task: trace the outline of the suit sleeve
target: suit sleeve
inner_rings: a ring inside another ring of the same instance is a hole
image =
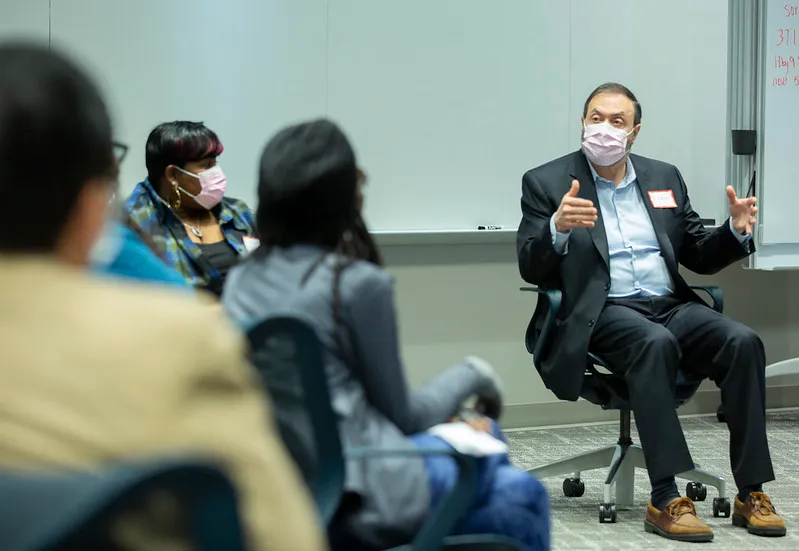
[[[684,199],[684,203],[682,208],[683,216],[684,239],[679,255],[680,263],[690,270],[696,273],[706,275],[714,274],[736,261],[744,258],[754,251],[754,244],[750,241],[742,243],[734,236],[729,227],[729,219],[712,231],[706,229],[702,223],[700,217],[692,208],[688,194],[687,187],[678,169],[674,168]]]
[[[423,431],[434,425],[445,422],[459,410],[463,402],[481,389],[485,382],[479,372],[465,363],[453,366],[415,392],[409,390],[403,363],[401,359],[392,281],[386,276],[370,278],[360,285],[350,308],[350,324],[356,357],[351,366],[355,376],[363,386],[368,402],[407,435]]]
[[[518,264],[521,277],[526,281],[535,285],[545,285],[553,280],[562,258],[555,250],[553,246],[553,238],[550,228],[550,220],[557,208],[546,195],[539,181],[532,173],[528,172],[524,176],[522,182],[522,196],[521,201],[522,219],[517,234],[517,246]]]
[[[173,415],[178,422],[172,435],[172,446],[190,449],[217,459],[225,466],[238,491],[249,542],[248,548],[257,551],[280,549],[325,550],[327,545],[311,499],[298,471],[284,447],[274,420],[269,399],[256,377],[254,369],[244,360],[244,344],[226,324],[218,323],[211,331],[202,333],[205,341],[196,343],[196,366],[178,386],[182,395],[176,400]]]

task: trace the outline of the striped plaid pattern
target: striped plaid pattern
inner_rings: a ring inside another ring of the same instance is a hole
[[[196,287],[205,288],[214,280],[220,279],[220,273],[201,259],[202,253],[198,245],[191,241],[182,222],[175,215],[170,207],[158,196],[149,180],[145,179],[136,186],[124,205],[132,224],[151,237],[156,252],[169,264],[173,266],[186,278],[187,282]],[[225,197],[219,206],[214,209],[225,239],[240,255],[246,252],[243,241],[244,236],[256,237],[255,219],[253,212],[243,201]]]

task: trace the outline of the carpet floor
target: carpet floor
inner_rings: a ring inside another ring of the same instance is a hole
[[[598,506],[602,499],[605,470],[588,471],[582,474],[586,489],[582,498],[566,498],[562,491],[562,477],[544,479],[551,498],[553,549],[572,550],[632,550],[655,549],[661,550],[686,549],[700,545],[670,541],[655,535],[644,533],[643,524],[650,488],[645,471],[637,470],[635,480],[635,504],[631,510],[619,510],[616,524],[599,524],[598,519]],[[750,535],[744,529],[733,527],[729,518],[713,518],[712,501],[717,495],[715,488],[708,488],[707,500],[696,504],[700,516],[715,532],[714,542],[707,545],[725,550],[799,550],[799,434],[799,410],[769,411],[767,425],[771,453],[777,480],[766,485],[764,489],[770,496],[778,511],[786,519],[788,534],[781,538],[762,538]],[[521,468],[527,468],[615,443],[618,437],[618,424],[604,424],[514,431],[507,434],[514,463]],[[701,464],[703,469],[724,476],[728,482],[728,496],[733,500],[736,490],[730,470],[728,451],[729,436],[726,424],[718,423],[714,415],[681,419],[683,428],[695,462]],[[684,496],[684,482],[677,481]]]

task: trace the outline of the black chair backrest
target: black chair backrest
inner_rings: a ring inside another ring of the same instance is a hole
[[[109,551],[111,543],[109,529],[113,521],[127,511],[140,511],[154,491],[164,491],[175,497],[188,517],[188,538],[197,551],[244,551],[245,546],[235,490],[224,474],[213,464],[192,459],[160,459],[144,462],[119,464],[96,471],[22,471],[3,469],[0,473],[0,550],[9,551]]]
[[[333,410],[325,366],[325,353],[324,348],[311,325],[293,316],[271,317],[256,324],[248,332],[253,363],[263,378],[273,400],[279,425],[289,451],[303,471],[324,522],[328,525],[337,510],[343,492],[345,467],[336,414]]]

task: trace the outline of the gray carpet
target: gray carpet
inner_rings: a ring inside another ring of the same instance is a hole
[[[691,544],[668,541],[658,536],[645,533],[643,524],[650,488],[644,470],[636,470],[636,502],[633,509],[618,511],[618,523],[601,525],[598,521],[598,505],[601,501],[605,471],[592,471],[583,473],[586,490],[582,498],[565,498],[562,492],[562,477],[544,479],[550,494],[552,513],[553,549],[586,550],[608,549],[629,550],[656,549],[662,550],[712,547],[727,550],[799,550],[799,420],[799,411],[777,411],[768,414],[768,434],[777,481],[766,485],[765,490],[771,497],[779,513],[786,519],[788,534],[781,538],[759,538],[731,525],[730,519],[712,517],[712,499],[717,496],[716,489],[708,488],[707,500],[697,504],[699,516],[714,529],[715,538],[712,544]],[[522,468],[528,468],[554,460],[615,443],[618,436],[618,425],[611,424],[513,431],[508,434],[513,462]],[[730,472],[728,452],[728,432],[726,425],[718,423],[714,416],[682,419],[684,430],[695,461],[708,471],[720,474],[728,479],[728,493],[732,500],[736,489]],[[684,483],[679,484],[684,496]]]

